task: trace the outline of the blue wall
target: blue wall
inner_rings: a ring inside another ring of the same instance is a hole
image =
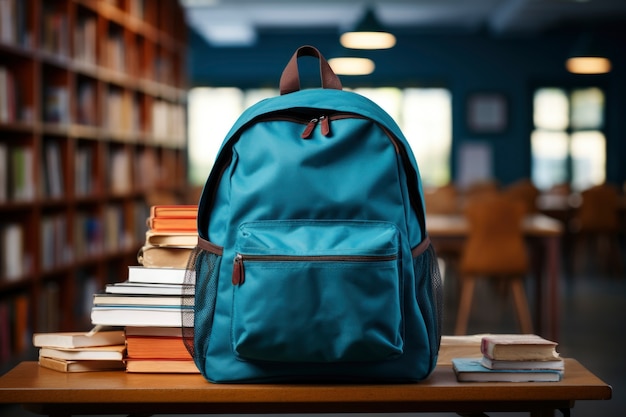
[[[532,125],[532,92],[535,86],[556,85],[599,85],[605,89],[607,96],[606,132],[607,138],[607,180],[619,184],[626,182],[626,165],[621,162],[626,153],[626,31],[609,28],[596,32],[613,64],[613,71],[605,75],[582,76],[568,74],[564,67],[565,60],[577,38],[578,31],[566,29],[554,33],[533,37],[497,37],[487,33],[468,34],[397,32],[398,44],[391,50],[362,52],[376,61],[376,71],[370,76],[342,77],[343,84],[348,87],[367,86],[444,86],[453,93],[453,176],[456,151],[464,141],[485,141],[493,147],[494,174],[501,183],[505,184],[530,175],[530,133]],[[318,47],[327,59],[339,53],[337,31],[326,29],[315,30],[285,30],[270,32],[261,32],[257,44],[250,48],[212,48],[195,33],[190,33],[188,79],[191,85],[254,87],[277,87],[281,72],[294,51],[301,45],[310,44]],[[509,102],[509,123],[506,131],[496,135],[475,135],[468,130],[465,121],[465,107],[468,94],[483,91],[503,93]],[[313,84],[302,87],[317,87],[319,79],[311,73],[307,78],[307,68],[305,63],[302,76]]]

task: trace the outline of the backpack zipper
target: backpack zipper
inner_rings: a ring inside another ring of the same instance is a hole
[[[308,119],[298,115],[280,114],[268,116],[263,118],[262,121],[289,121],[300,124],[304,124],[305,128],[301,134],[301,139],[310,139],[316,126],[319,124],[321,127],[321,132],[323,136],[328,137],[331,133],[331,120],[336,120],[350,118],[356,118],[365,119],[365,117],[351,113],[337,113],[330,115],[322,114],[322,115]]]
[[[302,139],[309,139],[311,136],[314,129],[318,123],[321,123],[321,132],[323,136],[328,137],[330,134],[330,117],[323,115],[316,118],[314,118],[309,121],[301,135]]]
[[[365,262],[392,261],[397,259],[397,255],[327,255],[307,256],[279,255],[252,255],[237,253],[234,258],[233,264],[232,285],[238,285],[243,284],[245,280],[245,274],[244,261],[271,262],[269,261],[282,262]]]

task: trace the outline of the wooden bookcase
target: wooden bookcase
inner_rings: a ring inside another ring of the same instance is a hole
[[[178,193],[186,188],[186,99],[184,61],[186,31],[183,12],[177,0],[0,0],[0,365],[13,362],[30,349],[32,332],[81,330],[90,328],[91,295],[107,283],[126,280],[128,264],[136,264],[136,254],[145,237],[150,193]]]

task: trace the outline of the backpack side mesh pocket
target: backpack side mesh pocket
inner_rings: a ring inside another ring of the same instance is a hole
[[[204,355],[208,347],[210,337],[217,294],[217,277],[222,256],[222,248],[200,238],[188,260],[183,287],[182,330],[183,341],[187,349],[200,369],[202,369],[198,362]],[[195,338],[196,329],[202,329],[202,337]]]

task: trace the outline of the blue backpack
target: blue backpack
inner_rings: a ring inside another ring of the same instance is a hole
[[[198,210],[198,244],[189,260],[186,289],[194,294],[194,308],[183,314],[183,338],[202,375],[211,382],[348,381],[391,382],[418,381],[427,377],[435,367],[440,344],[442,304],[441,281],[435,254],[426,233],[424,205],[418,168],[406,139],[392,118],[370,100],[353,92],[342,91],[342,85],[318,49],[307,45],[296,50],[280,78],[280,96],[264,100],[246,110],[227,134],[202,192]],[[298,57],[311,56],[319,59],[322,89],[299,89]]]

